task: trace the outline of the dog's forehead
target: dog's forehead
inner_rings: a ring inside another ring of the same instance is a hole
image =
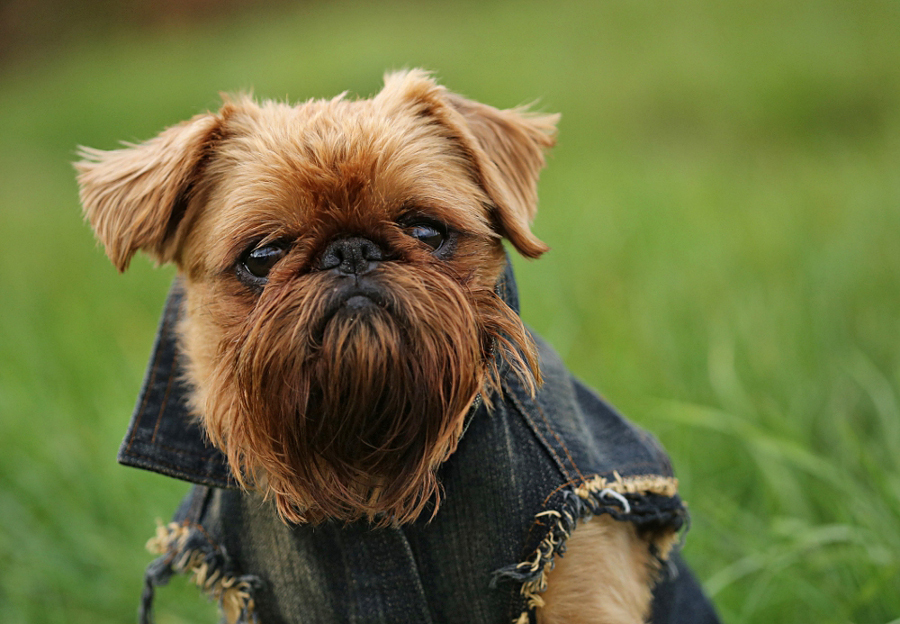
[[[304,202],[308,209],[323,201],[340,201],[351,191],[362,192],[385,199],[415,202],[424,196],[439,201],[454,201],[460,193],[470,194],[477,191],[470,163],[461,149],[448,137],[449,129],[403,108],[387,108],[374,100],[349,101],[336,99],[327,101],[312,101],[296,106],[268,102],[261,105],[247,105],[227,117],[224,141],[215,160],[218,178],[235,186],[291,195],[289,203]]]
[[[458,186],[472,179],[471,164],[452,137],[449,129],[411,109],[397,106],[387,107],[377,100],[348,101],[343,99],[311,101],[295,106],[271,102],[256,105],[248,102],[227,116],[225,124],[225,140],[220,147],[218,160],[222,166],[232,168],[228,176],[240,178],[266,178],[279,183],[299,183],[299,187],[316,191],[332,188],[345,189],[356,181],[370,184],[389,183],[391,193],[406,190],[413,193],[427,183]]]

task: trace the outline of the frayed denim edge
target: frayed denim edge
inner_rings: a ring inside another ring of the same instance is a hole
[[[679,530],[687,525],[687,513],[677,494],[678,483],[676,478],[656,475],[643,475],[623,477],[614,472],[611,480],[598,475],[587,479],[578,486],[570,486],[561,491],[563,499],[561,511],[547,510],[536,514],[534,522],[549,526],[549,530],[532,555],[524,561],[494,571],[491,587],[503,579],[510,579],[522,584],[520,592],[525,599],[525,607],[513,624],[528,624],[535,609],[545,604],[540,594],[547,589],[547,575],[554,568],[556,555],[563,556],[566,550],[566,540],[576,528],[578,520],[588,521],[595,515],[608,514],[617,520],[633,522],[639,530],[648,531],[651,553],[660,565],[660,570],[665,571],[665,564],[672,550],[680,540]]]
[[[254,593],[263,585],[258,577],[251,575],[238,575],[233,572],[225,549],[212,543],[199,524],[173,522],[167,525],[159,523],[155,536],[147,542],[147,550],[161,556],[149,564],[146,570],[139,619],[140,624],[152,624],[152,604],[156,587],[166,585],[174,574],[190,574],[192,582],[202,589],[212,600],[216,600],[226,624],[259,624],[255,612]]]

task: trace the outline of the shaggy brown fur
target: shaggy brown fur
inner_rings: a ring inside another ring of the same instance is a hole
[[[179,331],[194,411],[242,484],[268,493],[285,522],[367,518],[382,525],[416,519],[440,494],[435,470],[455,449],[473,400],[498,390],[497,352],[533,390],[540,380],[533,347],[517,315],[493,292],[506,258],[500,240],[505,237],[523,256],[539,257],[547,248],[529,229],[537,207],[536,184],[545,149],[553,145],[557,116],[491,108],[445,91],[421,71],[388,75],[383,90],[373,99],[312,101],[297,106],[239,97],[226,101],[218,113],[207,113],[168,129],[150,141],[109,152],[84,149],[78,168],[84,212],[115,266],[124,271],[138,249],[162,263],[175,262],[186,284],[186,311]],[[578,610],[592,621],[639,621],[649,602],[649,580],[640,572],[648,555],[628,525],[597,521],[573,534],[571,551],[554,573],[543,622],[570,621],[571,614],[552,608],[557,592],[570,604],[567,587],[582,586],[582,578],[606,578],[624,606],[617,611]]]
[[[383,91],[371,100],[312,101],[296,107],[242,97],[226,102],[218,114],[200,115],[142,144],[111,152],[85,150],[79,177],[86,214],[114,264],[123,271],[136,250],[144,250],[160,262],[175,261],[186,280],[187,312],[181,331],[194,407],[213,441],[225,451],[235,474],[246,486],[258,485],[273,496],[283,518],[292,522],[369,517],[384,523],[411,521],[438,492],[435,469],[455,448],[468,408],[479,391],[487,397],[498,382],[492,350],[496,344],[530,384],[537,369],[520,320],[492,291],[505,260],[499,239],[505,235],[524,255],[537,256],[547,248],[530,233],[529,223],[536,210],[536,179],[554,132],[555,117],[494,109],[446,92],[420,71],[388,76]],[[377,303],[360,310],[347,305],[347,276],[317,266],[333,241],[350,236],[371,240],[386,259],[364,277],[361,294]],[[285,251],[259,288],[250,287],[235,276],[248,250],[278,243]],[[422,221],[446,228],[445,249],[437,253],[407,233],[411,225]]]
[[[546,590],[541,596],[545,604],[537,612],[539,624],[641,624],[648,618],[651,601],[651,588],[656,577],[658,565],[651,556],[645,540],[638,536],[633,525],[617,521],[605,515],[594,518],[574,531],[567,541],[566,555],[557,559],[555,567],[548,575]]]

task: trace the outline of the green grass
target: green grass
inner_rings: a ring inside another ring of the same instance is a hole
[[[556,345],[572,369],[637,421],[655,431],[672,454],[694,520],[685,551],[727,622],[888,623],[900,619],[900,51],[900,6],[893,2],[573,2],[342,2],[219,20],[204,27],[123,33],[106,41],[70,40],[49,58],[6,68],[0,82],[0,458],[0,618],[4,622],[132,622],[155,518],[169,517],[186,485],[116,465],[113,458],[130,413],[172,270],[138,260],[124,277],[116,275],[80,218],[71,160],[78,143],[109,149],[119,140],[141,139],[218,102],[217,92],[253,88],[259,96],[295,99],[377,91],[384,69],[424,65],[455,91],[502,107],[539,99],[542,109],[563,112],[559,142],[542,180],[537,232],[554,250],[538,262],[516,261],[526,320]],[[213,621],[213,610],[179,579],[159,597],[159,622]]]

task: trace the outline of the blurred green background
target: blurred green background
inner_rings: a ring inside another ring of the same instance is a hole
[[[671,452],[694,522],[684,550],[727,622],[900,623],[900,110],[900,3],[892,0],[603,2],[361,1],[279,3],[223,2],[84,2],[7,0],[0,8],[0,419],[0,622],[133,622],[155,519],[170,516],[187,485],[116,465],[114,456],[128,420],[172,272],[138,258],[125,276],[117,276],[81,220],[71,162],[77,144],[113,149],[119,140],[138,140],[219,103],[218,92],[253,88],[258,96],[292,100],[376,92],[385,69],[423,66],[458,93],[505,108],[538,99],[540,109],[562,113],[559,140],[543,176],[536,233],[553,248],[541,261],[516,261],[525,319],[557,347],[572,369],[636,421],[656,432]],[[214,609],[179,578],[158,597],[159,623],[214,621]]]

